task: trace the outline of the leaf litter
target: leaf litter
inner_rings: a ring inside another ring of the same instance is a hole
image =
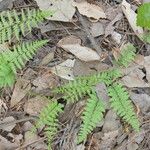
[[[132,8],[137,8],[140,3],[137,1],[132,3],[124,0],[118,4],[118,1],[104,1],[100,2],[92,0],[35,0],[37,3],[29,2],[24,0],[12,1],[8,2],[3,0],[0,3],[0,9],[2,10],[15,8],[15,6],[19,7],[38,6],[41,10],[45,10],[49,9],[54,11],[53,16],[49,17],[47,21],[35,28],[33,32],[27,36],[27,39],[23,38],[22,40],[32,40],[38,38],[47,38],[51,40],[48,48],[35,56],[34,60],[29,63],[23,71],[19,72],[17,80],[14,86],[9,89],[5,88],[2,92],[0,102],[1,116],[2,122],[0,122],[1,131],[0,140],[0,149],[18,149],[22,148],[39,150],[40,149],[47,149],[45,140],[43,137],[43,127],[32,136],[30,136],[29,130],[34,126],[34,122],[31,118],[39,115],[41,109],[48,104],[49,99],[42,97],[45,95],[52,98],[55,95],[51,94],[52,89],[69,80],[74,80],[75,77],[92,74],[106,70],[112,67],[110,57],[117,59],[121,50],[121,46],[129,42],[133,43],[137,50],[137,56],[133,63],[127,68],[121,69],[124,76],[120,81],[125,85],[129,92],[136,112],[137,112],[141,122],[141,130],[138,134],[130,132],[128,125],[119,123],[122,121],[115,115],[106,101],[105,102],[107,110],[104,120],[98,124],[96,129],[88,137],[87,141],[79,145],[76,145],[76,134],[80,123],[79,116],[83,110],[86,97],[75,105],[65,106],[65,110],[60,119],[61,128],[53,143],[55,149],[61,150],[63,148],[70,150],[80,149],[87,150],[94,149],[98,150],[107,149],[127,150],[142,149],[150,142],[148,138],[150,135],[149,131],[150,99],[149,89],[150,83],[150,58],[147,51],[148,44],[141,42],[141,36],[146,32],[142,28],[136,25],[136,11]],[[98,84],[96,87],[97,95],[104,98],[105,100],[109,100],[106,88],[104,84]],[[97,53],[96,45],[101,49],[102,53]],[[3,128],[6,122],[11,122],[8,127]],[[3,46],[6,50],[9,46],[8,42]],[[58,100],[63,103],[62,97]],[[45,56],[41,60],[41,55]],[[79,17],[78,13],[84,18]],[[86,27],[83,22],[86,22]],[[41,62],[33,63],[37,61]]]

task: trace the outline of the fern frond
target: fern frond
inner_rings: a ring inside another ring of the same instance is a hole
[[[9,86],[13,84],[15,80],[15,76],[17,68],[18,69],[22,69],[22,68],[25,64],[25,62],[29,60],[35,53],[38,49],[48,42],[47,40],[40,40],[42,41],[37,41],[29,43],[23,43],[20,47],[20,45],[16,47],[15,45],[12,50],[8,50],[5,52],[0,53],[0,87]]]
[[[121,74],[119,70],[115,69],[114,70],[110,69],[112,70],[104,71],[104,72],[89,76],[79,77],[77,78],[73,81],[71,81],[65,85],[61,86],[54,90],[54,93],[61,93],[65,96],[63,97],[66,101],[70,102],[74,102],[77,101],[85,95],[90,93],[91,91],[91,87],[96,85],[97,83],[102,82],[103,82],[108,85],[115,79],[121,76]]]
[[[51,146],[51,143],[55,134],[57,133],[58,124],[58,120],[57,118],[60,112],[62,112],[62,105],[57,102],[58,101],[54,101],[52,102],[42,110],[40,114],[39,119],[36,124],[36,128],[40,128],[41,126],[45,126],[45,131],[44,129],[47,138],[48,140],[49,150]]]
[[[34,9],[31,10],[27,9],[23,9],[22,8],[21,13],[18,14],[16,10],[10,11],[3,11],[0,15],[0,43],[3,43],[8,40],[9,42],[14,34],[18,41],[21,33],[25,36],[25,32],[27,31],[31,32],[32,27],[36,27],[39,22],[43,21],[45,17],[51,16],[53,13],[54,12],[46,11],[42,11]]]
[[[140,27],[144,27],[150,29],[150,3],[146,3],[142,4],[138,9],[137,20],[137,25],[142,26]]]
[[[85,107],[85,110],[84,110],[82,118],[83,122],[81,126],[81,128],[79,132],[78,139],[78,143],[80,143],[85,140],[86,140],[88,134],[92,132],[91,131],[95,128],[97,124],[103,117],[103,112],[105,111],[103,102],[101,101],[103,100],[98,99],[96,92],[93,90],[92,89],[92,93],[89,94],[89,100],[88,98],[87,103]]]
[[[129,99],[129,95],[125,88],[121,85],[123,84],[117,83],[112,84],[109,88],[108,86],[108,95],[110,96],[110,100],[111,106],[117,113],[119,116],[123,118],[126,122],[132,126],[134,130],[139,131],[139,122],[134,111],[131,101]]]
[[[129,64],[130,63],[134,60],[136,53],[135,55],[136,50],[134,46],[130,43],[125,44],[124,46],[121,50],[120,56],[119,57],[117,61],[117,64],[121,66],[127,67]]]

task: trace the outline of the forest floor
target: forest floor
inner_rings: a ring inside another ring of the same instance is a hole
[[[53,97],[51,90],[57,87],[64,84],[78,76],[93,74],[105,70],[112,67],[111,60],[116,59],[121,48],[124,44],[129,43],[133,44],[136,48],[136,63],[131,64],[126,70],[128,73],[121,80],[129,92],[132,101],[139,119],[141,129],[139,133],[134,132],[130,127],[119,118],[110,107],[108,107],[103,119],[88,137],[86,142],[79,145],[76,144],[77,133],[81,122],[80,117],[84,104],[84,100],[73,104],[65,105],[64,111],[60,116],[59,121],[61,125],[52,145],[54,150],[150,150],[150,74],[148,70],[150,69],[150,45],[140,40],[136,33],[137,27],[133,27],[134,18],[131,13],[135,13],[140,4],[146,2],[141,0],[128,0],[127,3],[122,3],[122,0],[34,0],[0,0],[0,11],[27,8],[39,8],[43,10],[49,8],[58,10],[54,16],[45,20],[24,37],[22,37],[22,41],[33,41],[37,39],[49,39],[48,44],[39,50],[32,60],[27,63],[23,70],[18,71],[17,80],[12,88],[4,88],[0,90],[1,95],[0,100],[0,109],[1,113],[0,128],[0,150],[47,150],[46,141],[42,127],[38,132],[29,136],[32,128],[42,108],[48,104],[49,100],[43,96]],[[108,99],[109,99],[104,85],[98,84],[95,88],[99,91]],[[64,103],[63,99],[60,97],[58,102]]]

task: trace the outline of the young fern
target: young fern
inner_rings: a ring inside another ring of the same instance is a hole
[[[45,129],[44,129],[46,136],[48,140],[48,148],[51,149],[51,143],[55,134],[57,133],[58,124],[58,120],[57,118],[60,112],[62,112],[62,105],[57,102],[58,101],[52,101],[54,102],[50,102],[50,104],[43,109],[40,114],[38,122],[36,124],[36,128],[40,128],[41,126],[45,126]]]
[[[128,124],[130,124],[135,131],[139,131],[139,122],[137,118],[132,105],[130,100],[129,99],[129,95],[125,88],[119,83],[113,83],[112,85],[108,87],[108,94],[110,97],[110,99],[111,107],[116,111],[118,115],[124,119]]]
[[[103,101],[98,98],[96,93],[93,89],[92,91],[89,95],[89,99],[87,101],[84,112],[83,111],[83,116],[81,117],[83,122],[80,129],[78,136],[78,143],[80,143],[84,141],[87,137],[88,134],[91,133],[91,132],[96,126],[98,122],[100,122],[103,117],[103,112],[105,111]]]
[[[9,86],[10,86],[14,83],[15,79],[16,71],[18,69],[23,69],[21,68],[25,65],[25,61],[28,61],[35,53],[38,49],[48,42],[47,40],[40,40],[42,41],[37,41],[29,43],[23,43],[23,44],[16,47],[15,45],[12,50],[8,50],[5,52],[0,53],[0,87]]]
[[[120,66],[126,67],[134,60],[136,53],[135,55],[136,50],[134,46],[130,43],[128,43],[124,45],[122,49],[119,57],[117,61],[117,64]]]
[[[34,9],[31,10],[27,9],[22,9],[20,14],[18,14],[16,10],[10,11],[5,11],[0,14],[0,43],[3,43],[8,40],[9,42],[14,34],[18,41],[20,38],[20,33],[22,33],[24,37],[26,32],[27,31],[31,32],[32,27],[36,27],[39,22],[43,21],[45,17],[51,16],[54,13],[50,11],[42,11]]]

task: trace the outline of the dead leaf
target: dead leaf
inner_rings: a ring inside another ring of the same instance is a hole
[[[104,71],[110,68],[109,67],[107,64],[99,62],[100,61],[93,61],[92,63],[90,62],[84,62],[77,59],[75,62],[73,70],[73,72],[75,76],[79,76],[90,75],[95,73]]]
[[[49,17],[46,18],[50,20],[60,21],[67,22],[71,22],[72,20],[72,18],[75,12],[75,9],[72,4],[73,0],[34,0],[38,3],[37,4],[41,10],[47,10],[54,11],[54,12],[53,16]]]
[[[139,26],[136,25],[136,21],[137,15],[131,8],[131,5],[125,0],[123,0],[121,6],[122,4],[122,10],[126,17],[131,27],[135,33],[140,39],[143,34],[143,29]]]
[[[36,96],[36,97],[29,99],[25,104],[25,108],[24,109],[28,114],[33,115],[39,115],[39,114],[41,111],[43,107],[47,106],[50,101],[46,97]]]
[[[21,78],[19,79],[18,79],[15,85],[15,86],[11,99],[11,107],[13,107],[22,100],[25,96],[30,90],[31,89],[31,85],[29,80],[26,80]]]
[[[138,94],[131,92],[130,95],[131,99],[135,104],[139,106],[141,111],[144,113],[145,113],[149,110],[150,106],[150,96],[146,94],[141,94],[143,93],[139,94]]]
[[[90,27],[90,31],[93,36],[93,37],[97,37],[104,34],[104,28],[102,23],[98,22],[94,23],[93,22],[91,26]]]
[[[121,37],[121,33],[120,35],[119,33],[114,31],[111,36],[112,36],[112,39],[118,44],[120,44],[122,36]]]
[[[49,70],[47,71],[44,70],[44,73],[36,78],[33,82],[32,82],[35,87],[36,85],[36,90],[39,91],[49,88],[53,88],[57,85],[58,81],[58,78],[50,71]]]
[[[67,59],[67,60],[60,64],[51,68],[51,72],[52,72],[58,76],[60,76],[62,78],[69,80],[74,80],[73,69],[75,61],[75,59],[71,60],[73,59]]]
[[[97,5],[93,4],[91,4],[85,1],[86,2],[79,2],[81,3],[73,2],[73,6],[77,7],[79,12],[81,12],[79,13],[90,18],[93,18],[97,20],[97,21],[101,18],[106,18],[106,16],[103,9]]]
[[[75,55],[75,56],[81,60],[86,61],[86,62],[91,61],[100,60],[100,56],[97,53],[97,52],[87,47],[81,45],[79,38],[78,38],[74,36],[68,36],[70,37],[66,37],[63,39],[59,41],[57,45],[65,50],[70,52]]]
[[[122,81],[125,86],[130,87],[149,87],[148,83],[146,83],[143,79],[145,75],[142,71],[141,69],[137,68],[135,68],[135,69],[131,71],[128,75],[124,76],[121,81]]]
[[[54,52],[51,52],[47,54],[42,60],[40,64],[41,65],[47,65],[50,61],[54,59]]]
[[[5,124],[5,123],[15,121],[15,119],[11,116],[9,117],[7,117],[3,119],[2,123]],[[12,124],[10,125],[5,127],[4,130],[10,132],[11,132],[11,131],[16,125],[17,124]],[[1,121],[0,120],[0,122],[1,122]]]
[[[145,58],[144,56],[144,65],[146,72],[146,78],[150,84],[150,56],[146,56]]]

